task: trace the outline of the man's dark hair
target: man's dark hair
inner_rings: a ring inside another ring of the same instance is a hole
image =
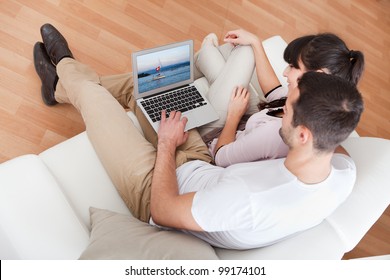
[[[318,72],[307,72],[302,76],[298,82],[298,87],[300,92],[299,97],[293,104],[293,116],[292,125],[295,127],[299,125],[305,126],[312,132],[314,148],[321,152],[329,152],[334,150],[341,142],[345,140],[356,127],[363,111],[363,100],[361,95],[354,84],[339,77]]]

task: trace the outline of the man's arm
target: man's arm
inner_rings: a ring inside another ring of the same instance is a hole
[[[192,215],[191,210],[193,200],[195,193],[179,194],[176,173],[176,167],[175,158],[176,148],[185,142],[188,137],[188,133],[183,131],[187,122],[186,118],[181,119],[181,112],[172,112],[167,120],[165,116],[165,112],[163,111],[160,125],[158,133],[158,139],[157,154],[151,189],[151,214],[154,222],[160,225],[175,228],[191,230],[202,231],[202,228],[197,224]]]

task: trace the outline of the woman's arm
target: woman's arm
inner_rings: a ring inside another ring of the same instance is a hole
[[[260,85],[263,92],[266,93],[277,87],[280,83],[267,57],[263,47],[258,37],[252,33],[242,29],[230,31],[225,35],[224,41],[236,45],[251,45],[254,52],[255,57],[256,69],[257,77]]]
[[[217,166],[226,167],[233,164],[248,162],[285,157],[287,155],[288,149],[287,145],[284,143],[279,134],[279,130],[281,126],[281,119],[268,116],[259,115],[259,113],[252,116],[251,118],[259,118],[255,121],[258,125],[247,131],[243,132],[235,141],[224,146],[219,149],[215,156],[215,163]]]
[[[218,139],[215,149],[214,154],[221,147],[235,141],[236,130],[241,119],[247,110],[249,103],[249,97],[250,95],[247,89],[242,87],[237,87],[233,89],[233,90],[229,104],[227,116],[225,125]]]

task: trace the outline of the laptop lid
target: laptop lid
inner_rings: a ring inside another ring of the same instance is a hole
[[[140,51],[132,53],[132,63],[134,86],[134,97],[137,99],[153,95],[170,90],[171,89],[191,84],[194,80],[193,65],[193,40],[188,40],[186,41],[180,42]]]

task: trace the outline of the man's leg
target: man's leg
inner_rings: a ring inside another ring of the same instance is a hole
[[[96,152],[122,198],[135,217],[147,222],[149,215],[150,186],[155,157],[155,147],[147,141],[136,129],[123,108],[104,87],[100,86],[98,75],[88,67],[72,59],[64,58],[57,66],[57,71],[62,89],[61,92],[56,91],[55,96],[57,101],[66,100],[74,105],[81,113],[85,123],[88,136]],[[190,160],[198,159],[208,161],[212,161],[208,151],[196,130],[192,130],[187,142],[178,148],[176,159],[178,166]],[[57,98],[57,94],[62,95],[66,94],[67,98]]]
[[[133,80],[132,73],[127,73],[123,74],[104,76],[97,77],[99,80],[99,84],[109,91],[113,97],[117,100],[122,107],[126,109],[130,109],[135,115],[140,125],[146,140],[153,144],[156,148],[157,139],[157,135],[152,127],[146,118],[143,113],[139,108],[136,103],[133,94]],[[66,91],[60,80],[57,85],[55,98],[58,102],[63,103],[70,103],[68,99]]]
[[[66,91],[68,100],[80,111],[86,125],[87,134],[98,156],[122,198],[135,217],[147,222],[150,216],[149,206],[151,181],[156,153],[155,148],[148,142],[144,138],[133,124],[122,107],[105,88],[99,85],[99,77],[93,70],[71,58],[63,58],[57,66],[57,71],[61,84]],[[55,92],[56,100],[61,101]]]
[[[152,146],[157,147],[157,135],[143,113],[137,105],[133,96],[133,80],[131,72],[126,74],[122,74],[98,77],[102,86],[109,91],[114,98],[125,108],[129,108],[136,116],[141,127],[146,140],[154,145]],[[212,160],[210,156],[207,148],[204,144],[197,130],[195,129],[189,131],[189,137],[186,143],[177,148],[177,154],[176,158],[178,166],[190,160],[195,160],[197,159],[209,162]],[[65,90],[62,84],[61,80],[58,81],[56,92],[56,101],[70,103]]]
[[[124,109],[107,89],[101,86],[99,76],[87,66],[75,61],[66,41],[62,34],[50,24],[46,24],[41,27],[41,33],[44,44],[38,42],[34,47],[34,65],[42,83],[42,97],[46,104],[53,105],[57,102],[72,103],[80,112],[85,122],[88,136],[97,154],[123,199],[134,215],[144,221],[148,221],[150,213],[149,207],[151,179],[156,152],[155,147],[142,136],[127,115]],[[177,160],[178,165],[192,159],[211,160],[207,148],[197,133],[190,133],[189,141],[183,145],[182,150],[177,153]],[[133,83],[130,81],[126,87],[131,88]],[[53,61],[57,66],[57,70],[52,66]]]
[[[109,91],[118,101],[124,108],[128,108],[135,114],[142,129],[145,137],[148,142],[152,143],[154,147],[157,147],[157,134],[146,118],[145,116],[136,103],[133,94],[134,87],[132,73],[125,73],[127,74],[122,74],[100,77],[100,84]],[[177,149],[176,161],[178,166],[190,160],[195,160],[197,159],[210,162],[211,158],[207,148],[204,144],[197,130],[195,129],[189,131],[189,137],[185,144],[184,144]]]
[[[150,187],[156,152],[155,147],[144,138],[135,127],[122,107],[105,88],[99,85],[99,77],[93,70],[73,59],[65,58],[57,65],[57,71],[61,84],[66,91],[68,99],[81,113],[85,123],[88,136],[96,152],[119,193],[135,217],[145,221],[149,220]],[[176,157],[177,166],[194,159],[212,161],[207,148],[202,141],[198,133],[194,130],[190,132],[188,141],[178,149]],[[56,99],[59,101],[56,90]]]

